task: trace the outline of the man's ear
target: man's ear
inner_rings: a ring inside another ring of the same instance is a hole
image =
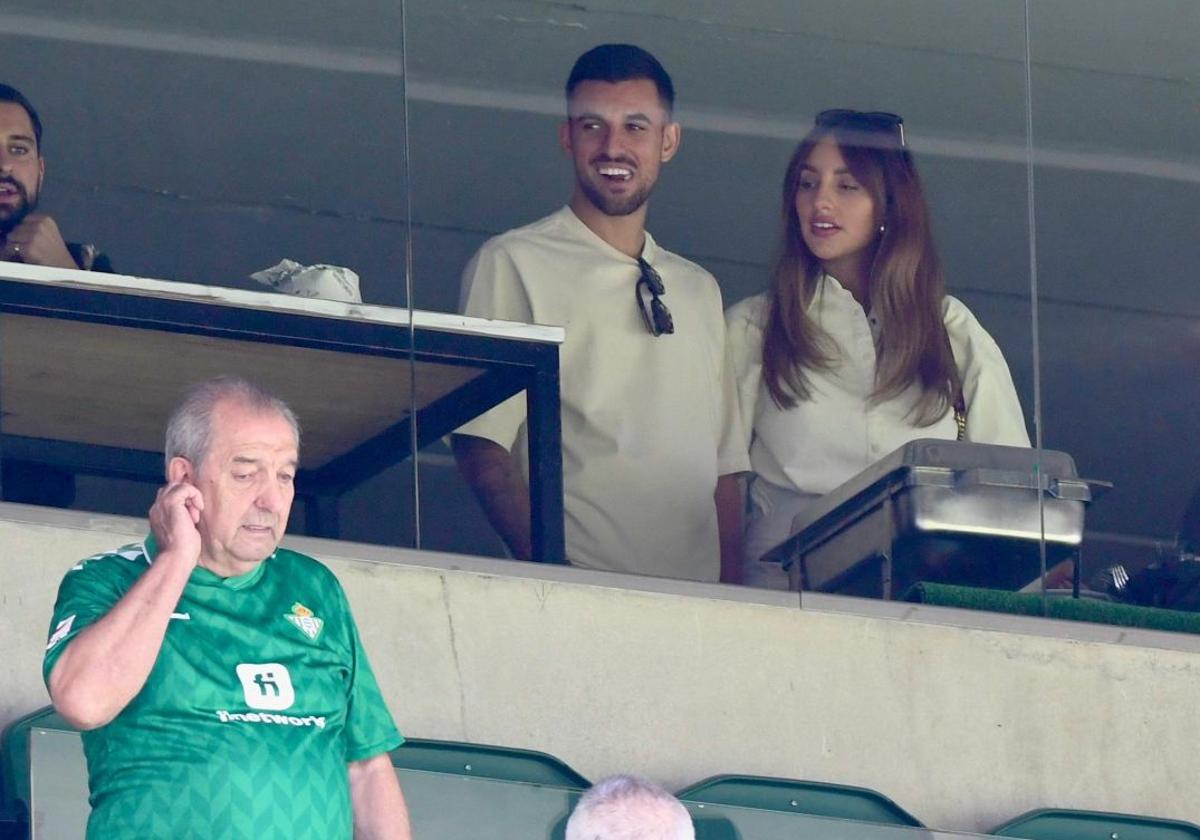
[[[167,476],[168,482],[173,484],[183,482],[195,484],[195,472],[189,459],[180,456],[176,456],[169,461],[167,468]]]
[[[664,128],[662,142],[662,147],[660,157],[660,162],[665,163],[673,158],[678,150],[681,140],[681,125],[677,122],[669,122]]]

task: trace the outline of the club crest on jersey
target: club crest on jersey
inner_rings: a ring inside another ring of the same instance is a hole
[[[297,601],[292,606],[292,612],[283,616],[312,641],[316,640],[324,628],[324,621],[315,615],[312,610]]]

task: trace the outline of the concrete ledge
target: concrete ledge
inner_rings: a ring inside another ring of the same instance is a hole
[[[328,563],[344,582],[382,687],[401,727],[412,735],[506,744],[554,753],[591,778],[622,770],[637,770],[676,788],[717,772],[744,772],[864,785],[884,792],[933,827],[979,831],[1036,806],[1063,806],[1143,813],[1200,821],[1200,803],[1188,793],[1200,770],[1200,721],[1195,714],[1200,640],[1192,636],[806,594],[802,611],[795,595],[310,539],[293,539],[288,544]],[[8,642],[0,689],[0,724],[47,702],[39,668],[54,594],[63,572],[81,557],[142,537],[145,521],[0,504],[0,636]]]

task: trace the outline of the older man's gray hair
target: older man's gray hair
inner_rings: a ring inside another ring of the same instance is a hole
[[[583,794],[572,814],[566,828],[566,840],[695,840],[693,823],[688,812],[677,799],[661,787],[645,779],[629,775],[618,775],[603,779]]]
[[[184,457],[198,469],[206,457],[213,439],[212,418],[216,407],[222,400],[230,400],[265,413],[275,412],[281,415],[293,429],[299,447],[300,435],[299,422],[295,414],[285,402],[245,379],[233,376],[221,376],[198,384],[188,390],[168,421],[165,444],[165,461],[168,465],[174,457]]]

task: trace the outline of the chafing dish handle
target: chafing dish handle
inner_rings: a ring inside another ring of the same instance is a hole
[[[983,468],[975,468],[961,471],[956,478],[955,485],[962,487],[1006,487],[1044,491],[1054,498],[1069,501],[1092,502],[1098,495],[1113,487],[1111,482],[1092,479],[1051,477],[1041,473]]]

